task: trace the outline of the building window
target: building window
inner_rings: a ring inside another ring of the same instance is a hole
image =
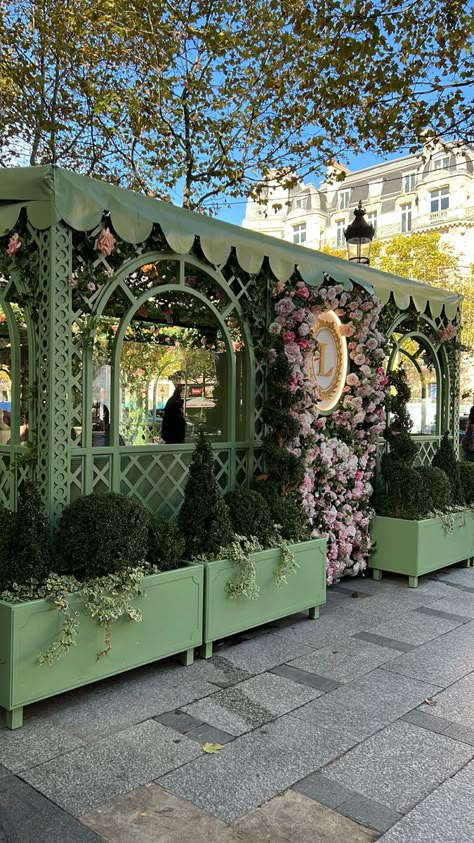
[[[338,192],[338,209],[341,210],[348,208],[349,202],[350,190],[346,190]]]
[[[306,209],[307,205],[307,194],[303,194],[305,195],[298,196],[294,198],[293,203],[293,209]]]
[[[377,231],[377,211],[374,211],[367,214],[367,222],[373,226],[375,234]]]
[[[401,206],[401,232],[404,233],[410,232],[412,227],[412,203]]]
[[[434,170],[447,169],[449,168],[449,156],[443,156],[443,157],[435,159],[434,162]]]
[[[416,173],[411,173],[404,176],[404,182],[403,180],[404,188],[404,192],[407,193],[415,191],[415,187]]]
[[[430,191],[430,213],[436,213],[440,211],[447,210],[449,207],[449,187],[445,187],[437,190]]]
[[[336,222],[336,248],[345,248],[345,241],[344,232],[345,222],[341,220]]]
[[[301,223],[293,226],[293,243],[297,244],[301,244],[306,242],[307,233],[306,228],[306,223]]]

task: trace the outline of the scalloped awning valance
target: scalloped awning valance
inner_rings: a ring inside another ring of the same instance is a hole
[[[188,210],[50,165],[0,170],[0,235],[14,229],[21,210],[25,208],[32,226],[42,230],[61,220],[78,231],[89,231],[99,225],[105,211],[109,214],[116,233],[127,242],[140,243],[148,237],[154,224],[159,224],[171,249],[180,254],[187,254],[198,236],[205,256],[213,265],[222,266],[226,261],[233,246],[236,251],[237,259],[244,272],[257,273],[266,257],[275,276],[283,281],[289,278],[296,267],[307,284],[317,286],[329,275],[348,289],[355,283],[376,294],[386,304],[392,292],[399,309],[406,309],[411,301],[420,313],[428,303],[436,316],[444,309],[449,318],[453,318],[462,298],[456,294],[340,259],[192,212]]]

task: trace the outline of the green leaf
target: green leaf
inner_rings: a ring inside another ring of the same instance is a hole
[[[203,743],[202,748],[205,753],[212,754],[216,754],[220,752],[223,748],[223,745],[218,743]]]

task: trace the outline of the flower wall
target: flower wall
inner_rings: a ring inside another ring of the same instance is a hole
[[[355,574],[365,569],[370,548],[369,524],[374,513],[370,504],[378,438],[385,425],[384,403],[387,387],[387,378],[383,367],[385,336],[377,329],[381,307],[378,299],[358,287],[347,293],[341,285],[328,283],[319,288],[309,288],[301,281],[275,284],[272,292],[274,313],[269,329],[271,340],[267,355],[270,368],[279,367],[283,372],[282,355],[289,364],[289,379],[287,384],[289,413],[297,423],[297,434],[287,449],[304,463],[304,476],[300,491],[315,534],[325,533],[328,538],[328,584],[344,572]],[[341,334],[347,338],[350,366],[340,404],[330,415],[322,415],[317,408],[318,395],[307,371],[314,355],[318,355],[313,329],[320,315],[329,310],[334,311],[341,320]]]

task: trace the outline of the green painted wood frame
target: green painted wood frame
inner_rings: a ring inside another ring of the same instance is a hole
[[[381,579],[384,571],[408,575],[410,587],[416,587],[420,576],[453,564],[464,562],[469,566],[474,559],[474,510],[466,510],[453,516],[454,529],[449,530],[446,520],[441,517],[416,521],[379,516],[375,516],[371,525],[371,536],[375,546],[369,562],[374,579]]]
[[[326,602],[326,560],[327,540],[321,538],[290,545],[298,566],[296,573],[288,575],[288,583],[277,586],[274,581],[274,574],[280,558],[280,549],[269,549],[251,555],[256,564],[257,585],[260,589],[259,595],[254,601],[243,596],[231,599],[225,591],[226,583],[236,576],[236,564],[228,560],[204,561],[205,573],[204,629],[201,653],[205,659],[211,657],[213,642],[226,637],[298,612],[309,610],[309,615],[312,619],[319,617],[319,606]]]
[[[49,697],[166,657],[179,654],[184,665],[192,663],[195,648],[201,646],[204,585],[204,566],[196,564],[175,570],[147,576],[143,580],[143,595],[132,602],[142,613],[142,621],[136,622],[126,616],[113,623],[111,629],[111,648],[108,654],[98,658],[97,654],[104,650],[104,629],[90,616],[81,615],[77,643],[53,665],[39,663],[38,657],[56,638],[61,628],[61,614],[52,603],[45,600],[36,600],[18,604],[11,604],[0,600],[0,704],[6,711],[7,727],[16,729],[22,725],[24,706]],[[80,595],[71,598],[71,606],[81,613]]]

